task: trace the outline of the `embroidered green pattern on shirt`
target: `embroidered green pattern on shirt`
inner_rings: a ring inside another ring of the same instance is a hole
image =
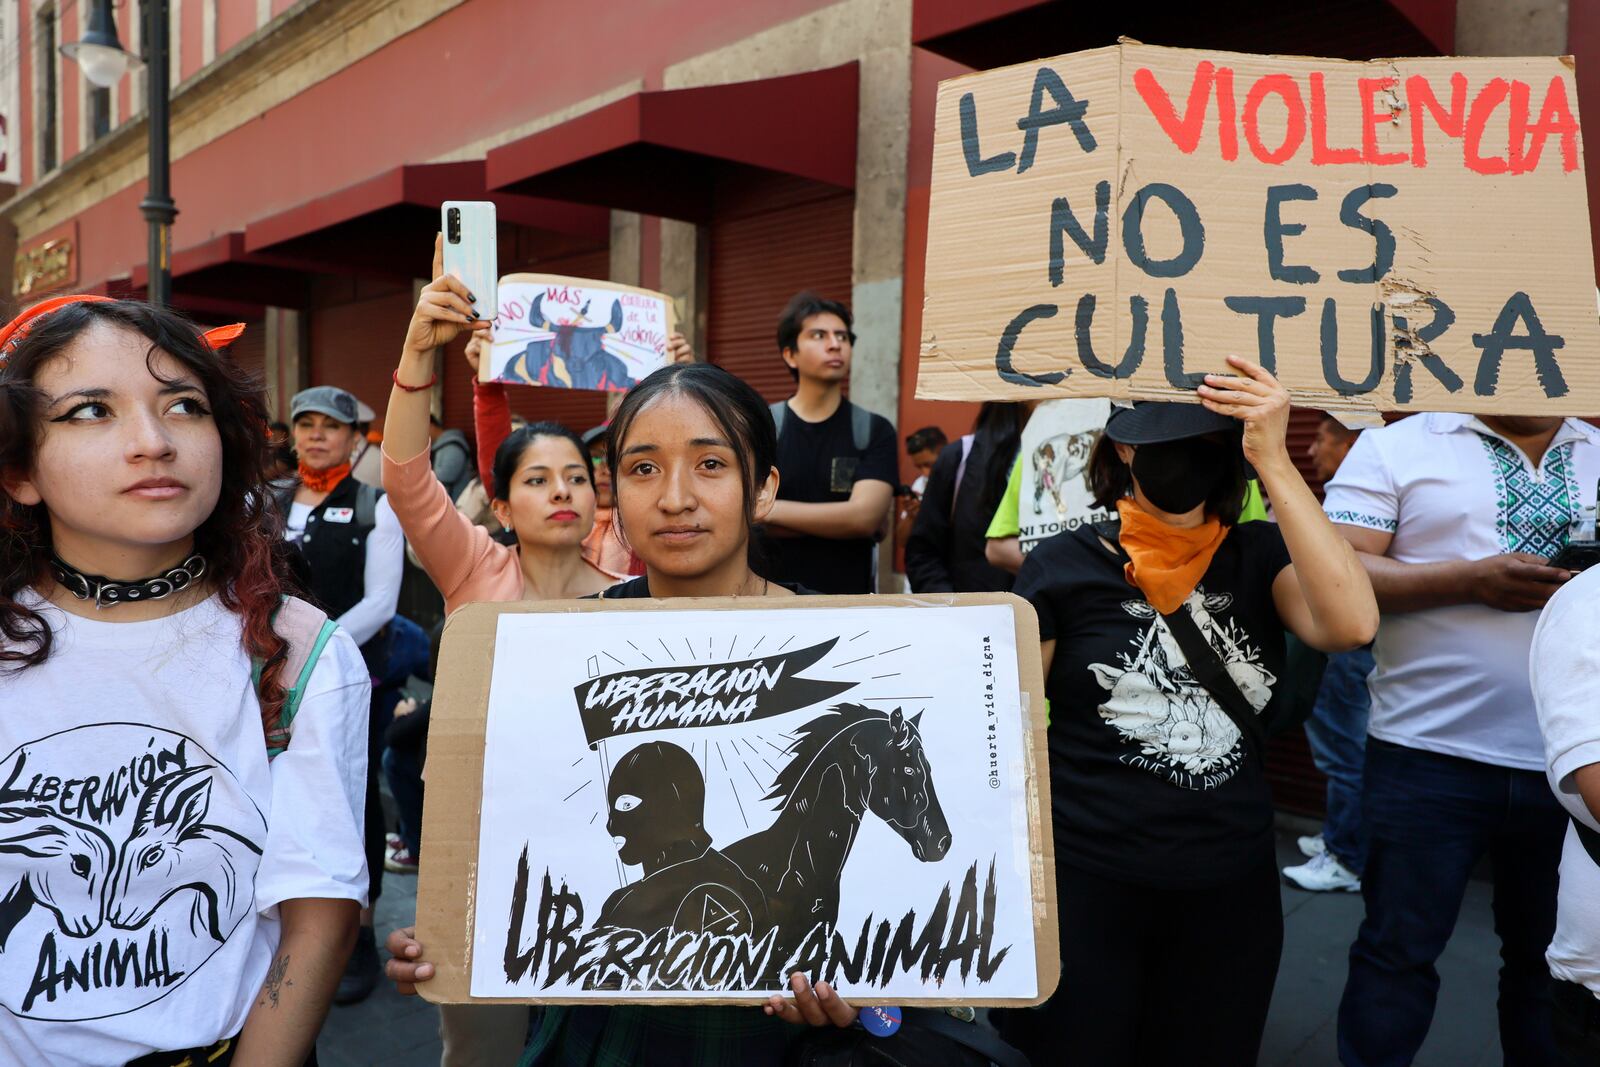
[[[1480,434],[1495,473],[1497,496],[1496,530],[1503,551],[1522,552],[1549,558],[1567,544],[1570,528],[1579,515],[1579,496],[1574,482],[1571,459],[1573,445],[1571,441],[1554,447],[1545,456],[1541,477],[1535,477],[1519,451],[1513,446],[1497,438]]]

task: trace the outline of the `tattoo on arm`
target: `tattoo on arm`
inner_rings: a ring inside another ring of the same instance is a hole
[[[262,995],[257,1005],[268,1005],[275,1010],[278,1006],[283,986],[294,986],[292,981],[285,978],[290,955],[285,953],[276,957],[270,966],[262,988]]]

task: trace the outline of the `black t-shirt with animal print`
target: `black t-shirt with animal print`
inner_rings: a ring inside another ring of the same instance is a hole
[[[1199,888],[1244,877],[1272,848],[1272,799],[1262,768],[1230,718],[1192,677],[1175,640],[1139,590],[1126,581],[1121,562],[1088,526],[1041,541],[1027,559],[1014,586],[1038,611],[1041,639],[1057,641],[1045,688],[1052,709],[1048,733],[1056,859],[1099,875],[1147,884]],[[1250,522],[1232,528],[1185,607],[1226,664],[1237,686],[1259,713],[1268,708],[1284,673],[1285,636],[1271,596],[1272,581],[1290,561],[1280,530],[1269,522]]]

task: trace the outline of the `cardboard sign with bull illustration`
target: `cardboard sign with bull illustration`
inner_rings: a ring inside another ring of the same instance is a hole
[[[1110,402],[1103,399],[1053,400],[1040,405],[1031,415],[1021,437],[1020,458],[1022,466],[1021,493],[1018,503],[1019,544],[1024,555],[1045,538],[1076,529],[1081,525],[1115,518],[1115,511],[1099,508],[1094,502],[1088,475],[1090,455],[1110,414]]]
[[[1298,402],[1323,409],[1416,410],[1588,415],[1600,410],[1600,337],[1573,62],[1570,57],[1384,59],[1360,62],[1163,48],[1124,43],[971,75],[942,83],[937,106],[918,396],[933,399],[1022,399],[1064,396],[1190,400],[1203,373],[1225,371],[1228,354],[1247,354],[1278,375]]]
[[[817,597],[472,605],[449,620],[431,722],[425,831],[430,852],[419,886],[418,934],[440,973],[419,990],[437,1001],[759,1003],[798,969],[860,1003],[1037,1004],[1055,988],[1058,970],[1042,673],[1036,617],[1028,604],[1009,594],[942,596]]]
[[[668,362],[667,339],[676,327],[672,298],[658,292],[610,283],[552,275],[512,274],[499,279],[499,307],[493,330],[493,343],[487,357],[480,361],[479,374],[481,381],[546,387],[623,392]]]

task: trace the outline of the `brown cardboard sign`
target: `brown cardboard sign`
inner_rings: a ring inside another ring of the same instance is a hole
[[[418,935],[438,973],[418,991],[441,1003],[760,1004],[798,970],[831,983],[853,1004],[1035,1004],[1053,992],[1059,972],[1042,672],[1036,614],[1026,602],[1009,594],[633,600],[473,605],[453,614],[446,628],[430,727]]]
[[[918,397],[934,399],[1038,399],[1067,396],[1190,400],[1204,372],[1227,372],[1226,355],[1243,354],[1275,372],[1299,403],[1326,409],[1592,414],[1600,410],[1600,342],[1573,62],[1570,57],[1393,59],[1359,62],[1162,48],[1124,43],[971,75],[942,83],[938,97]]]

